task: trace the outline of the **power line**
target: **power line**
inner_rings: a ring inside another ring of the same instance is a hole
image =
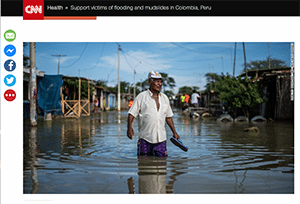
[[[186,50],[200,54],[214,54],[223,52],[229,50],[227,48],[223,50],[216,52],[206,52],[208,51],[202,52],[188,48],[178,44],[174,43],[171,43],[178,47],[182,48]]]
[[[171,43],[178,47],[182,48],[189,51],[202,54],[202,53],[199,52],[195,50],[187,48],[183,46],[179,45],[175,43]]]
[[[67,66],[63,66],[62,68],[67,68],[74,65],[75,63],[79,61],[83,54],[86,48],[88,43],[87,42],[81,54],[77,60],[73,63],[72,64]]]
[[[103,55],[104,48],[106,44],[105,42],[104,45],[103,45],[101,53],[99,58],[98,59],[97,63],[91,68],[89,68],[81,70],[82,71],[91,70],[95,68],[98,64],[99,63],[101,58],[102,58],[102,53]]]
[[[121,50],[123,55],[127,63],[132,70],[134,70],[130,64],[129,63],[127,59],[123,50],[122,48]]]
[[[165,69],[165,68],[157,66],[158,65],[154,65],[144,60],[143,60],[131,55],[131,54],[124,52],[123,49],[122,50],[124,53],[125,54],[139,61],[143,61],[143,64],[148,65],[149,65],[156,68]]]

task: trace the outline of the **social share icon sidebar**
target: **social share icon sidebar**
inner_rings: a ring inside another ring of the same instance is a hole
[[[3,51],[5,56],[9,58],[5,60],[4,65],[3,63],[4,69],[10,74],[4,74],[4,77],[2,77],[3,80],[5,85],[4,98],[6,101],[11,102],[15,100],[17,94],[16,94],[15,90],[12,89],[16,83],[16,78],[13,73],[13,72],[16,68],[16,63],[14,59],[13,58],[16,54],[17,53],[16,46],[12,44],[5,44],[4,47]],[[16,38],[16,32],[10,29],[4,33],[4,38],[8,43],[12,43]]]

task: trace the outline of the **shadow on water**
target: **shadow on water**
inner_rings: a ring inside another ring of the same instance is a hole
[[[74,119],[55,119],[51,121],[38,120],[38,127],[30,127],[28,120],[24,120],[24,193],[94,194],[161,193],[275,193],[294,193],[294,123],[281,122],[267,123],[220,123],[212,119],[205,119],[191,118],[181,112],[175,112],[174,123],[183,143],[189,147],[189,152],[183,152],[169,141],[167,144],[168,158],[142,157],[136,157],[138,134],[137,121],[133,124],[136,135],[133,140],[129,140],[126,135],[127,127],[127,113],[110,111],[94,114],[89,117]],[[261,130],[257,133],[243,132],[244,128],[255,126]],[[171,136],[171,130],[167,128],[168,141]]]

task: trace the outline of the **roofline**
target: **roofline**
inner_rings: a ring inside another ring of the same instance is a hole
[[[248,76],[251,75],[251,76],[255,76],[256,73],[267,72],[281,71],[284,70],[291,70],[291,67],[282,67],[284,68],[278,68],[266,69],[252,70],[247,72]],[[247,75],[246,74],[246,73],[242,73],[241,75],[238,75],[242,77]]]

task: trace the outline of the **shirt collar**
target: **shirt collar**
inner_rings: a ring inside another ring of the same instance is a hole
[[[153,93],[149,90],[151,89],[147,89],[148,92],[151,97],[153,96]],[[161,96],[161,92],[160,91],[158,95]]]

